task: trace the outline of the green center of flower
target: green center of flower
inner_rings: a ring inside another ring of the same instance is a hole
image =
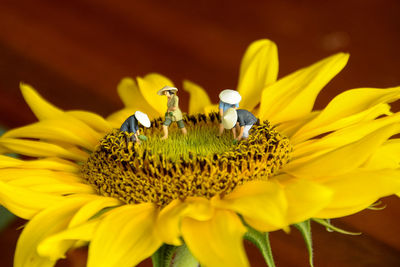
[[[248,181],[259,179],[267,179],[272,176],[284,165],[288,162],[291,146],[288,139],[272,128],[268,121],[255,125],[251,129],[249,138],[234,144],[231,132],[225,132],[222,138],[217,138],[219,122],[216,112],[208,115],[185,116],[184,122],[188,132],[187,136],[183,136],[175,126],[169,126],[170,134],[168,140],[161,140],[162,118],[153,120],[150,128],[144,129],[143,134],[149,139],[138,144],[130,141],[131,134],[116,129],[105,136],[83,166],[81,171],[85,179],[96,188],[99,194],[117,198],[127,203],[136,203],[151,202],[163,207],[175,199],[184,199],[190,196],[196,196],[210,198],[217,194],[226,194]]]

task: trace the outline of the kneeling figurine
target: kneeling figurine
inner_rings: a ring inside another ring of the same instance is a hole
[[[222,123],[225,129],[233,129],[236,125],[236,129],[238,133],[237,137],[234,131],[234,139],[238,141],[239,141],[243,138],[248,138],[250,129],[251,129],[254,124],[257,123],[258,119],[250,112],[246,110],[242,109],[235,110],[234,108],[229,108],[224,114],[222,119]]]
[[[127,118],[123,124],[121,126],[120,131],[124,131],[129,133],[133,133],[135,134],[131,136],[133,142],[137,142],[140,143],[140,140],[147,140],[146,136],[142,135],[139,135],[139,123],[145,127],[148,128],[150,127],[151,123],[147,115],[147,114],[144,113],[140,111],[136,111],[135,114]]]

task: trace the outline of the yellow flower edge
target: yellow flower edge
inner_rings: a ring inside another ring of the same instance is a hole
[[[216,195],[209,199],[202,197],[188,197],[183,200],[175,199],[162,209],[153,203],[126,204],[115,198],[100,195],[84,181],[80,173],[80,167],[95,149],[102,137],[122,124],[125,119],[139,109],[154,118],[163,115],[166,104],[164,98],[154,97],[157,90],[166,85],[174,86],[165,76],[153,73],[136,79],[124,78],[118,86],[118,92],[126,107],[106,118],[87,111],[64,111],[47,102],[29,85],[21,84],[21,90],[26,101],[39,121],[7,132],[0,139],[0,203],[19,217],[29,220],[18,241],[15,257],[15,266],[53,266],[58,259],[65,257],[66,250],[89,243],[88,266],[133,266],[150,256],[164,243],[178,246],[184,242],[195,257],[205,266],[249,266],[242,242],[246,229],[244,223],[260,231],[287,230],[290,225],[312,218],[334,218],[353,214],[368,207],[382,197],[400,192],[399,152],[400,139],[388,139],[399,132],[400,114],[390,112],[390,103],[400,98],[400,87],[384,89],[370,88],[352,89],[339,94],[322,110],[313,110],[313,105],[319,92],[346,64],[349,55],[341,53],[329,57],[277,80],[278,66],[277,47],[272,41],[264,39],[252,43],[247,50],[241,63],[238,89],[243,97],[240,107],[250,110],[262,120],[269,120],[280,133],[288,137],[293,148],[290,162],[283,166],[272,178],[247,182],[237,187],[230,194]],[[216,109],[204,89],[189,81],[184,81],[183,86],[190,95],[189,114],[208,113]],[[7,153],[15,153],[33,158],[26,160],[11,158]]]

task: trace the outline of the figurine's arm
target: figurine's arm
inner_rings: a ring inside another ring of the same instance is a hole
[[[232,130],[234,140],[235,138],[236,140],[236,127],[233,127]]]
[[[136,143],[137,142],[140,144],[141,143],[139,138],[138,138],[140,133],[139,130],[139,129],[135,132],[134,136],[135,136]]]

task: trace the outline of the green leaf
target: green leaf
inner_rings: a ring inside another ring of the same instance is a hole
[[[171,261],[175,251],[176,247],[171,245],[164,244],[152,255],[151,260],[152,258],[153,267],[168,267],[171,265]]]
[[[339,233],[350,235],[361,235],[361,233],[357,232],[350,232],[339,228],[334,226],[328,221],[323,219],[319,219],[313,218],[312,220],[326,227],[329,229]]]
[[[300,232],[302,235],[305,241],[309,255],[309,260],[310,266],[314,267],[313,262],[313,251],[312,244],[311,229],[310,220],[308,220],[303,222],[295,224],[294,225]]]
[[[275,265],[273,257],[269,239],[269,234],[260,232],[247,225],[248,230],[244,237],[247,240],[251,242],[259,249],[263,256],[266,262],[269,267],[275,267]]]

